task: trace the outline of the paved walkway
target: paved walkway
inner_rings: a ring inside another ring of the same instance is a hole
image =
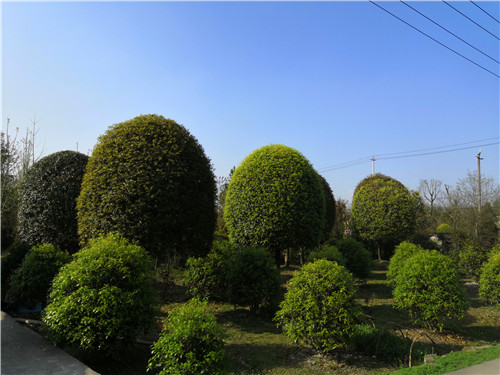
[[[100,375],[69,355],[62,350],[54,346],[45,339],[30,329],[19,324],[2,311],[1,314],[1,375]]]
[[[451,372],[445,375],[500,375],[500,358],[493,360],[487,362],[470,367],[455,371]]]

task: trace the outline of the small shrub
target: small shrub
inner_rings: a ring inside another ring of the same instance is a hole
[[[372,262],[371,252],[367,251],[361,243],[352,238],[347,238],[338,241],[336,245],[342,255],[345,259],[345,267],[356,277],[360,279],[366,279],[370,273]]]
[[[468,306],[464,290],[460,283],[452,260],[448,257],[434,251],[421,251],[410,257],[399,271],[395,280],[395,287],[393,291],[394,304],[396,308],[408,311],[414,323],[425,323],[431,328],[438,328],[442,330],[446,319],[462,318],[467,310]]]
[[[20,267],[14,272],[11,282],[11,290],[17,302],[26,306],[31,306],[39,302],[45,304],[48,296],[48,292],[53,279],[58,272],[60,268],[71,260],[71,256],[57,249],[52,244],[46,244],[33,247],[24,259]]]
[[[399,244],[395,249],[395,253],[391,258],[389,263],[387,275],[387,280],[389,285],[394,286],[395,281],[401,269],[404,265],[407,260],[412,256],[417,253],[424,250],[421,246],[413,244],[406,241]]]
[[[319,259],[323,259],[336,262],[344,267],[345,263],[345,259],[337,248],[333,246],[324,245],[318,250],[312,252],[307,258],[307,262],[313,262]]]
[[[437,228],[437,233],[442,234],[451,234],[453,231],[452,227],[449,224],[445,223],[441,223]]]
[[[5,250],[5,255],[3,254],[1,261],[1,283],[2,297],[4,297],[9,287],[11,275],[15,272],[14,271],[20,267],[22,263],[24,258],[31,248],[29,245],[21,241],[16,241],[10,246]]]
[[[231,259],[229,265],[226,278],[227,290],[227,295],[230,302],[237,305],[245,306],[249,306],[251,311],[257,311],[260,305],[266,302],[275,294],[279,291],[280,285],[280,275],[270,255],[265,249],[259,248],[242,248]]]
[[[290,280],[285,297],[275,318],[278,326],[282,327],[285,333],[292,341],[304,343],[324,353],[347,344],[354,331],[354,327],[360,316],[360,310],[355,301],[355,290],[351,274],[343,267],[335,263],[325,260],[317,260],[316,262],[307,264]]]
[[[149,361],[148,371],[160,369],[159,375],[176,375],[219,374],[225,353],[223,340],[225,335],[222,327],[217,324],[215,317],[207,308],[207,303],[194,299],[188,303],[170,311],[167,319],[164,323],[163,330],[158,340],[152,347],[152,356]]]
[[[207,299],[224,300],[226,291],[226,277],[228,265],[231,258],[235,252],[235,246],[226,241],[218,241],[213,244],[212,249],[206,257],[202,258],[196,258],[192,257],[187,260],[187,269],[184,275],[184,283],[187,287],[189,292],[193,297],[201,299]]]
[[[483,264],[487,261],[488,255],[486,250],[469,242],[464,244],[459,250],[458,257],[458,270],[467,277],[472,279],[478,282]]]
[[[500,251],[492,251],[487,262],[483,265],[479,281],[479,295],[482,299],[491,304],[500,304]]]
[[[155,313],[155,293],[153,287],[153,263],[146,251],[137,245],[133,245],[118,235],[112,234],[89,241],[87,246],[75,255],[73,261],[62,268],[54,280],[50,297],[50,303],[43,313],[43,319],[52,338],[59,344],[73,344],[83,349],[97,351],[106,354],[114,354],[113,350],[117,348],[117,339],[121,336],[123,345],[131,344],[139,332],[146,331],[153,326]]]

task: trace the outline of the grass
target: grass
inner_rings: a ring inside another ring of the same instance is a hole
[[[444,374],[464,368],[486,362],[491,360],[500,358],[500,345],[496,345],[491,347],[469,352],[453,352],[441,357],[437,357],[435,361],[436,363],[432,365],[425,365],[409,368],[401,369],[392,373],[392,375],[439,375]]]
[[[367,282],[358,284],[357,302],[362,306],[364,313],[371,317],[367,324],[376,327],[377,332],[390,332],[390,341],[377,343],[378,333],[367,341],[357,352],[352,350],[340,350],[328,355],[320,355],[310,348],[294,344],[273,323],[272,314],[255,315],[247,309],[224,303],[210,303],[211,307],[218,320],[227,330],[226,350],[227,354],[224,364],[226,374],[247,375],[253,374],[292,375],[310,374],[367,375],[387,374],[398,369],[397,362],[407,362],[411,341],[417,337],[413,348],[412,361],[414,366],[422,362],[424,355],[433,351],[440,355],[458,351],[437,360],[444,363],[443,368],[448,369],[446,361],[452,360],[458,355],[466,355],[455,359],[455,363],[464,363],[464,367],[469,366],[468,356],[476,357],[476,353],[461,353],[463,348],[487,344],[495,344],[500,326],[500,307],[485,306],[477,298],[477,288],[467,287],[471,306],[465,319],[448,323],[443,332],[436,332],[411,325],[405,312],[392,309],[392,291],[385,283],[386,278],[387,262],[376,262]],[[146,375],[146,368],[150,353],[150,346],[138,344],[120,355],[120,359],[114,360],[72,349],[65,349],[71,354],[102,375]],[[156,286],[163,302],[157,330],[142,339],[152,342],[156,340],[161,329],[161,320],[167,317],[169,310],[190,300],[182,283],[183,271],[173,269],[168,279],[159,273]],[[383,361],[380,354],[374,357],[375,349],[389,344],[389,350],[399,361]],[[283,287],[299,267],[293,266],[281,269]],[[491,350],[498,356],[498,345]],[[477,360],[482,361],[483,357],[479,356]],[[278,298],[283,297],[284,290]]]

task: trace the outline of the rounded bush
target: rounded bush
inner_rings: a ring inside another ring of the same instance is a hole
[[[462,286],[459,281],[453,262],[450,258],[434,250],[430,251],[418,251],[407,260],[397,274],[395,281],[395,287],[393,291],[394,304],[396,308],[408,311],[414,323],[425,323],[431,328],[438,328],[442,330],[446,319],[458,319],[464,317],[469,306]]]
[[[398,274],[405,263],[409,258],[419,252],[424,250],[421,246],[405,241],[396,246],[394,255],[390,259],[389,266],[388,264],[387,280],[389,285],[394,286]]]
[[[362,239],[366,241],[373,241],[379,244],[386,242],[393,242],[397,243],[409,237],[413,232],[415,228],[416,217],[414,200],[406,187],[395,179],[379,174],[365,178],[359,183],[355,190],[352,203],[351,213],[353,226],[359,233]]]
[[[343,256],[338,249],[334,246],[323,245],[320,249],[311,253],[307,258],[307,262],[313,262],[317,260],[322,259],[333,261],[345,267],[345,260]]]
[[[227,296],[230,302],[236,305],[245,306],[249,306],[251,311],[257,311],[259,307],[267,301],[280,290],[280,274],[268,252],[264,249],[260,248],[243,248],[238,250],[230,260],[226,278],[227,292]]]
[[[441,223],[437,228],[437,233],[442,234],[451,234],[453,231],[452,227],[449,224],[445,223]]]
[[[202,147],[186,128],[172,120],[155,115],[144,115],[112,126],[99,139],[90,159],[83,180],[81,193],[78,199],[78,229],[83,241],[111,232],[121,233],[130,240],[137,242],[154,256],[166,255],[170,257],[177,255],[184,257],[205,255],[210,250],[216,218],[215,209],[216,186],[211,164]]]
[[[21,265],[14,273],[10,284],[11,290],[17,302],[27,306],[31,306],[41,301],[45,305],[50,287],[53,279],[63,265],[71,261],[71,256],[49,244],[45,244],[32,248],[25,257]]]
[[[4,297],[8,289],[9,289],[10,279],[12,275],[21,265],[27,253],[30,251],[31,247],[27,244],[21,241],[15,241],[12,245],[8,247],[2,255],[1,262],[1,284],[2,298]]]
[[[152,356],[149,361],[148,370],[159,370],[159,375],[178,375],[219,374],[222,366],[222,361],[225,355],[224,342],[225,333],[222,327],[217,324],[215,316],[208,310],[207,303],[195,299],[169,312],[168,318],[164,323],[163,330],[158,340],[152,347]]]
[[[337,241],[336,245],[345,260],[345,267],[352,273],[354,277],[361,279],[366,279],[370,273],[372,262],[372,257],[369,251],[365,249],[361,243],[352,238],[348,238]]]
[[[224,217],[231,240],[241,246],[266,247],[274,256],[278,265],[281,251],[285,249],[312,248],[318,245],[322,237],[325,215],[325,197],[319,176],[305,157],[296,150],[286,146],[274,144],[263,147],[252,152],[236,169],[231,179],[227,190],[224,213]]]
[[[313,263],[308,263],[290,280],[285,297],[275,318],[279,326],[281,326],[288,337],[295,342],[301,342],[323,352],[327,352],[347,344],[355,329],[355,325],[360,317],[360,309],[355,300],[355,291],[351,274],[343,267],[333,262],[325,260],[319,260]]]
[[[153,286],[153,261],[145,250],[114,234],[109,235],[89,241],[88,245],[74,256],[74,260],[62,268],[54,280],[50,296],[50,302],[43,313],[43,319],[54,342],[71,344],[84,349],[98,351],[110,355],[117,346],[119,336],[123,345],[131,344],[139,332],[149,330],[154,324],[156,298]]]
[[[481,247],[471,242],[466,242],[459,248],[458,253],[458,271],[468,277],[478,282],[480,275],[483,264],[487,261],[488,257],[487,249]]]
[[[479,296],[486,301],[491,304],[500,304],[500,251],[492,251],[492,252],[487,262],[483,265],[479,281]]]
[[[76,204],[76,199],[80,193],[81,185],[88,159],[86,155],[72,151],[60,151],[42,158],[29,169],[21,185],[19,200],[18,225],[20,239],[32,246],[49,243],[60,249],[73,253],[79,250],[79,243],[77,231]]]
[[[187,260],[187,269],[184,275],[184,284],[188,289],[189,294],[196,298],[203,299],[208,299],[223,300],[226,296],[226,276],[229,263],[236,250],[234,245],[226,241],[216,241],[213,245],[212,249],[205,258],[196,258],[192,257]]]

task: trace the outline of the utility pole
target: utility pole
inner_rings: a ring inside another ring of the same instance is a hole
[[[479,157],[481,156],[481,148],[479,152],[476,156],[477,157],[478,171],[478,212],[480,215],[481,211],[481,176],[480,165],[480,161],[484,159],[484,158]]]
[[[372,159],[372,176],[374,175],[375,167],[375,156],[372,156],[371,161]]]

